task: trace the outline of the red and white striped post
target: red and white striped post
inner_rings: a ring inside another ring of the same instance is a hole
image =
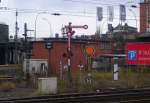
[[[67,50],[68,56],[67,54],[68,60],[68,74],[69,88],[71,86],[72,82],[71,69],[71,39],[72,35],[76,32],[72,30],[72,25],[71,27],[72,22],[71,24],[70,22],[68,26],[66,26],[68,39],[68,46]]]
[[[69,22],[70,23],[66,26],[65,26],[67,37],[68,35],[68,46],[67,50],[68,56],[67,54],[68,60],[68,76],[69,84],[71,87],[72,81],[71,68],[71,54],[72,56],[71,49],[71,38],[74,34],[76,32],[71,29],[74,28],[81,28],[86,29],[89,27],[86,25],[80,26],[70,25],[73,23]]]

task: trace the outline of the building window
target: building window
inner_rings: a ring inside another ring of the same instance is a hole
[[[101,49],[111,49],[112,45],[111,47],[111,43],[107,42],[103,42],[101,45]]]

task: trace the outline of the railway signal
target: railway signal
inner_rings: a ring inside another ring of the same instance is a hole
[[[71,87],[72,82],[71,69],[71,38],[74,34],[76,32],[72,29],[78,29],[78,28],[82,29],[86,29],[89,27],[86,25],[72,25],[72,24],[70,21],[69,24],[65,26],[62,30],[64,30],[63,33],[63,34],[67,34],[68,40],[68,48],[67,49],[68,53],[67,51],[68,55],[67,58],[68,56],[68,73],[69,87]]]

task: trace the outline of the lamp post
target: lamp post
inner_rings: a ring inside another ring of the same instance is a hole
[[[38,17],[42,14],[48,14],[56,16],[59,16],[63,14],[57,13],[51,13],[51,14],[48,12],[41,12],[37,13],[37,14],[35,18],[35,25],[34,27],[35,29],[34,28],[35,32],[34,31],[35,40],[36,42],[36,37],[37,33],[36,28],[37,30],[36,26],[37,28],[37,23]],[[48,20],[47,19],[47,21],[48,21]],[[50,22],[49,23],[50,25]],[[51,28],[51,27],[50,26],[50,28]]]
[[[41,15],[39,14],[46,14],[48,12],[41,12],[37,13],[37,14],[35,18],[35,27],[34,25],[35,29],[34,28],[35,31],[34,33],[35,39],[36,42],[36,37],[37,33],[36,29],[38,17]]]
[[[135,19],[136,25],[136,29],[137,27],[137,20],[136,13],[131,9],[128,10],[131,11]]]
[[[50,35],[48,36],[53,37],[52,28],[51,27],[51,23],[48,19],[44,18],[42,19],[47,22],[49,25],[50,33],[49,31]]]
[[[135,12],[131,9],[132,8],[137,8],[137,6],[135,5],[131,5],[128,7],[132,7],[130,8],[128,9],[133,15],[135,20],[136,26],[137,29],[137,17]],[[126,2],[125,5],[132,3],[135,3],[132,1],[128,1],[130,2]]]

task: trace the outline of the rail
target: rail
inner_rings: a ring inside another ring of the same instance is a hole
[[[145,103],[150,103],[150,89],[135,89],[131,90],[124,90],[114,91],[106,92],[96,93],[80,94],[74,94],[58,95],[47,96],[31,97],[22,98],[6,99],[2,99],[1,98],[0,103],[50,103],[48,102],[55,103],[80,103],[89,103],[102,102],[112,102],[129,103],[140,103],[141,101]]]

